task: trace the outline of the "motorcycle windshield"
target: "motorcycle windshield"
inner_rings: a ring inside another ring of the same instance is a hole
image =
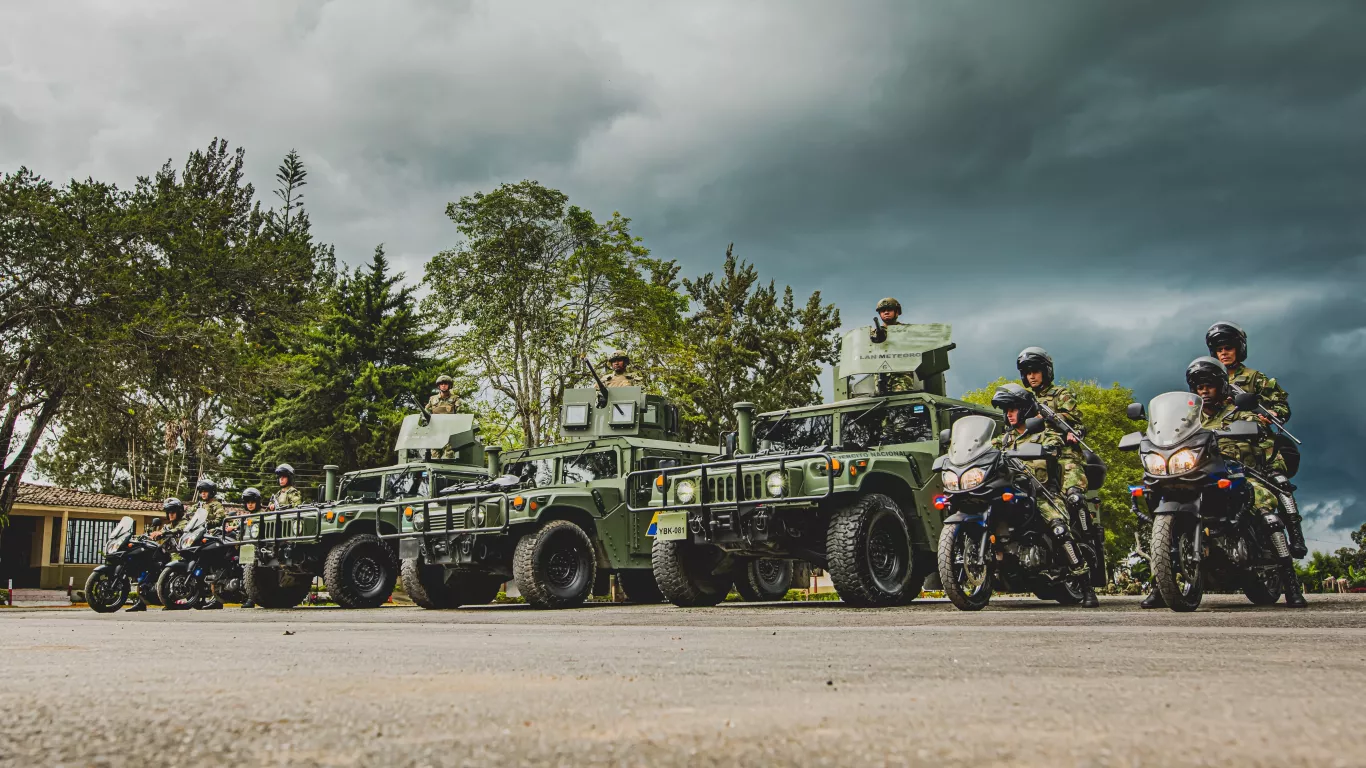
[[[131,538],[133,533],[134,521],[132,517],[124,516],[116,526],[111,531],[106,541],[105,550],[106,554],[112,554],[122,549]]]
[[[978,415],[970,415],[959,418],[953,425],[948,455],[950,463],[959,466],[967,465],[991,449],[991,440],[995,430],[995,422],[986,416]]]
[[[181,539],[180,547],[185,548],[193,545],[195,541],[202,537],[207,530],[207,517],[208,511],[204,508],[198,508],[190,520]]]
[[[1202,421],[1201,413],[1202,401],[1199,396],[1188,392],[1168,392],[1153,398],[1148,409],[1149,426],[1147,433],[1149,441],[1158,447],[1167,448],[1175,446],[1200,430]]]

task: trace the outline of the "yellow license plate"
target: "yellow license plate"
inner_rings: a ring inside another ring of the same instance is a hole
[[[251,544],[245,544],[240,547],[239,554],[239,565],[245,565],[254,564],[256,547]]]
[[[687,513],[682,511],[664,512],[659,514],[657,523],[656,536],[657,540],[684,540],[688,539],[687,522]]]

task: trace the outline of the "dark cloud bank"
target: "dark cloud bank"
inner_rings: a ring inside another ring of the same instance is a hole
[[[1306,441],[1302,497],[1320,514],[1311,535],[1334,542],[1366,520],[1366,417],[1356,392],[1366,373],[1366,6],[1356,3],[900,3],[613,5],[395,3],[233,4],[220,13],[178,4],[9,6],[0,13],[0,167],[30,166],[52,177],[93,174],[125,183],[219,134],[248,147],[258,183],[267,187],[277,157],[297,146],[312,169],[308,201],[321,234],[354,260],[383,240],[411,272],[455,237],[441,213],[447,201],[503,181],[537,177],[601,214],[622,210],[658,255],[679,259],[692,273],[714,267],[728,241],[768,274],[838,302],[849,325],[861,323],[881,294],[898,294],[914,319],[953,321],[959,345],[951,384],[964,389],[1007,372],[1018,348],[1040,343],[1054,352],[1062,375],[1124,382],[1144,398],[1181,385],[1181,370],[1202,348],[1202,331],[1217,318],[1242,322],[1252,334],[1252,364],[1277,376],[1292,393],[1293,425]]]

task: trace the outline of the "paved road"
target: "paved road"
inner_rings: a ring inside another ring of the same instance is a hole
[[[1135,599],[1109,599],[1101,611],[1086,612],[1029,601],[1003,601],[978,614],[961,614],[942,602],[885,610],[856,610],[836,604],[733,605],[686,611],[663,606],[607,606],[545,614],[514,605],[429,613],[420,609],[252,611],[97,615],[87,610],[0,610],[0,765],[563,765],[878,765],[971,766],[1366,765],[1362,695],[1366,688],[1366,596],[1314,596],[1308,611],[1253,608],[1239,597],[1216,598],[1195,615],[1138,611]]]

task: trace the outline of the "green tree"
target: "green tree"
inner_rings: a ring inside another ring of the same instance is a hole
[[[353,272],[343,269],[327,298],[320,323],[307,331],[304,352],[306,361],[293,392],[275,401],[262,420],[258,459],[263,470],[280,461],[315,466],[335,461],[344,471],[393,463],[393,443],[404,415],[414,412],[448,362],[435,353],[439,338],[419,313],[413,286],[403,285],[403,273],[392,273],[382,246],[376,248],[371,261]]]
[[[1133,391],[1117,383],[1105,388],[1094,381],[1068,381],[1062,383],[1077,395],[1079,408],[1086,431],[1085,440],[1090,447],[1097,452],[1108,468],[1107,480],[1100,490],[1102,524],[1105,528],[1107,563],[1117,563],[1134,550],[1139,523],[1131,508],[1129,488],[1141,483],[1143,474],[1137,453],[1119,451],[1117,446],[1123,435],[1146,428],[1145,424],[1127,419],[1126,407],[1134,400]],[[966,401],[989,406],[996,388],[1012,380],[1001,378],[982,388],[968,391],[962,398]]]
[[[462,198],[446,208],[463,239],[453,248],[440,253],[427,264],[424,282],[431,291],[423,306],[453,332],[448,341],[452,357],[466,365],[465,373],[487,386],[487,408],[508,414],[506,435],[517,434],[530,446],[554,440],[556,417],[564,388],[584,382],[583,359],[617,345],[644,351],[646,377],[654,372],[680,326],[684,301],[677,291],[675,264],[653,259],[629,230],[629,220],[617,214],[600,223],[588,211],[569,205],[566,195],[533,181],[524,181]]]
[[[743,401],[754,402],[762,412],[820,402],[819,376],[824,367],[838,361],[840,314],[833,304],[822,304],[820,291],[814,292],[799,306],[790,285],[779,292],[773,280],[763,284],[754,266],[734,257],[733,244],[728,246],[719,279],[713,272],[683,283],[694,310],[683,326],[680,342],[673,347],[664,378],[665,390],[680,403],[687,437],[698,442],[714,443],[722,432],[734,429],[733,403]]]

